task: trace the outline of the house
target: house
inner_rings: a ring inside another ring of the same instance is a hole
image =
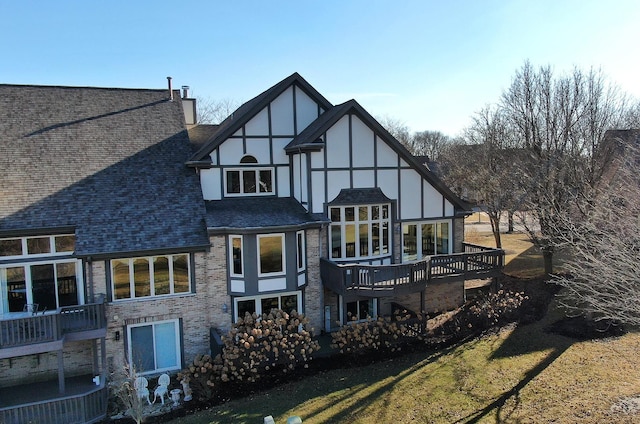
[[[496,277],[502,268],[502,252],[463,243],[464,218],[469,209],[354,100],[334,106],[296,72],[244,104],[218,126],[196,125],[195,100],[172,89],[158,90],[0,85],[0,164],[3,193],[0,206],[0,416],[7,422],[20,422],[45,408],[51,422],[91,422],[103,418],[106,407],[106,378],[129,362],[144,376],[176,371],[210,347],[210,331],[225,331],[246,312],[265,312],[272,308],[295,309],[308,315],[316,333],[365,317],[391,313],[397,305],[419,312],[450,309],[464,302],[464,279]],[[55,388],[54,393],[43,390],[36,396],[28,384]]]

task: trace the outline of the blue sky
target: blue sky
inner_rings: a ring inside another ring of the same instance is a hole
[[[576,66],[582,69],[599,68],[624,91],[640,98],[640,44],[639,40],[640,4],[637,0],[622,1],[558,0],[499,1],[363,0],[176,1],[0,0],[0,53],[0,83],[148,88],[166,88],[166,76],[173,76],[174,87],[189,85],[193,95],[206,98],[246,101],[292,73],[298,72],[335,105],[354,98],[375,116],[388,116],[404,122],[414,131],[437,130],[453,136],[471,122],[471,115],[487,104],[497,101],[516,71],[528,59],[534,66],[550,65],[560,74]]]

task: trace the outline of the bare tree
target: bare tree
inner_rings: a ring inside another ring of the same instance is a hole
[[[607,82],[601,72],[592,70],[586,73],[576,69],[568,76],[555,77],[550,67],[542,67],[536,70],[527,62],[516,74],[510,86],[502,95],[500,106],[508,120],[516,146],[526,152],[526,166],[522,166],[518,182],[526,194],[522,200],[522,206],[536,221],[536,226],[525,226],[533,243],[542,250],[546,273],[551,274],[553,270],[553,255],[562,233],[561,225],[575,198],[580,197],[598,182],[606,165],[606,160],[596,160],[594,154],[598,149],[607,128],[615,128],[622,121],[626,108],[626,98]]]
[[[500,108],[488,106],[475,115],[473,124],[465,130],[462,142],[454,143],[440,154],[444,181],[456,192],[463,197],[476,202],[487,213],[491,224],[496,246],[501,247],[500,225],[503,212],[514,210],[515,200],[520,195],[515,175],[519,170],[518,151],[511,147],[511,134],[507,119]]]
[[[197,119],[199,124],[219,124],[233,112],[240,104],[236,101],[228,98],[216,100],[211,98],[198,97],[196,98],[197,110]]]
[[[640,261],[640,197],[638,193],[640,186],[640,176],[637,171],[640,155],[636,146],[626,146],[620,161],[610,168],[602,183],[586,196],[574,197],[573,213],[565,216],[557,229],[559,242],[572,252],[564,267],[568,273],[555,277],[554,281],[565,289],[561,298],[564,305],[570,309],[588,313],[596,318],[612,319],[633,325],[640,325],[640,280],[636,266]],[[636,133],[636,144],[640,139]]]
[[[415,154],[412,143],[412,136],[409,128],[406,123],[398,119],[393,118],[385,114],[384,116],[376,118],[381,125],[408,150],[413,154]]]
[[[423,131],[414,133],[411,138],[412,152],[417,155],[426,156],[432,161],[438,161],[440,153],[444,150],[447,144],[450,143],[450,138],[446,135],[439,131]]]

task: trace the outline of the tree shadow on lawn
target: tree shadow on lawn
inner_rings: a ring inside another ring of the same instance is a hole
[[[495,359],[515,357],[532,353],[548,351],[547,355],[536,365],[527,371],[519,382],[510,389],[504,392],[483,408],[470,414],[455,423],[475,423],[490,415],[494,415],[497,423],[504,422],[517,410],[520,403],[520,392],[525,386],[546,369],[568,349],[576,340],[566,337],[547,333],[543,328],[542,322],[516,327],[509,336],[491,356],[490,359]],[[515,399],[515,405],[510,405],[511,411],[505,413],[504,408],[507,401],[513,398]]]

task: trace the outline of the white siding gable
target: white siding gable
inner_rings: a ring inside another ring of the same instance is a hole
[[[350,165],[350,147],[349,143],[350,139],[349,134],[349,116],[347,115],[342,118],[329,129],[326,134],[326,146],[327,166],[330,168],[348,168]]]
[[[272,131],[273,135],[279,135],[290,136],[294,135],[293,112],[293,87],[290,87],[286,90],[271,103],[271,117]]]

